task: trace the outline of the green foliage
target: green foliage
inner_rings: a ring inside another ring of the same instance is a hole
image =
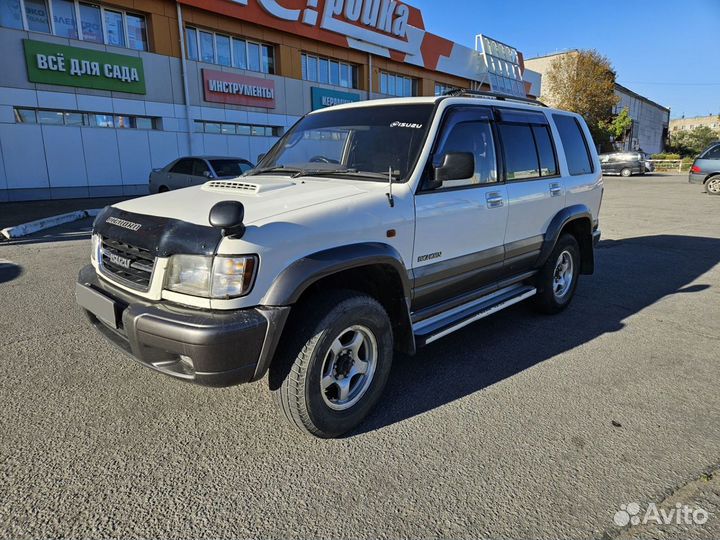
[[[624,108],[619,114],[613,117],[612,121],[607,123],[602,122],[607,125],[607,130],[616,141],[624,141],[631,128],[632,128],[633,122],[632,118],[629,116],[628,109]]]
[[[699,126],[690,131],[685,131],[673,132],[667,150],[685,157],[693,157],[698,155],[708,146],[713,142],[720,139],[720,132],[712,129],[707,126]]]
[[[679,154],[673,153],[660,153],[656,154],[652,154],[651,159],[662,160],[679,160],[681,156]]]

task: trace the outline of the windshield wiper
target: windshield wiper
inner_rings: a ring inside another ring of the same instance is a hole
[[[273,172],[281,172],[296,173],[301,171],[301,169],[295,168],[290,168],[283,165],[276,166],[258,169],[254,169],[246,173],[244,176],[253,176],[266,173]]]
[[[298,170],[291,178],[305,177],[317,177],[333,175],[337,175],[372,178],[384,181],[388,181],[389,178],[388,174],[366,171],[359,171],[355,169],[350,168],[346,169],[328,169]],[[400,175],[393,173],[393,181]]]

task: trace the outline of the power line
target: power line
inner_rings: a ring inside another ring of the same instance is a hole
[[[649,85],[677,86],[720,86],[720,82],[702,83],[686,83],[664,82],[628,82],[624,84]]]

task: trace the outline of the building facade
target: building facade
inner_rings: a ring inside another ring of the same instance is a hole
[[[720,115],[710,115],[706,116],[692,117],[674,119],[670,120],[670,137],[673,133],[681,131],[691,131],[698,127],[707,127],[716,131],[720,130]]]
[[[230,155],[255,161],[307,111],[340,103],[390,96],[433,95],[457,88],[490,89],[486,55],[427,32],[421,11],[395,0],[137,0],[1,0],[0,5],[0,48],[4,63],[0,75],[0,201],[146,194],[149,173],[182,155]],[[528,94],[539,91],[538,75],[525,72],[521,55],[514,53]]]
[[[664,151],[667,139],[670,120],[670,109],[663,106],[619,84],[615,84],[615,93],[619,100],[613,111],[614,115],[619,113],[625,108],[633,122],[630,134],[623,143],[618,143],[618,150],[630,151],[631,150],[642,151],[649,154],[659,153]],[[551,67],[554,61],[563,55],[577,55],[578,50],[572,50],[525,60],[525,64],[530,70],[544,75]],[[552,102],[552,97],[548,88],[541,86],[541,96],[547,96]]]

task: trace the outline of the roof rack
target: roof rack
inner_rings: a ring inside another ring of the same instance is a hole
[[[465,89],[453,89],[455,90],[450,90],[443,94],[444,97],[474,97],[495,99],[501,101],[512,101],[529,104],[541,107],[548,107],[543,102],[525,97],[514,96],[502,94],[496,92],[480,91]]]

